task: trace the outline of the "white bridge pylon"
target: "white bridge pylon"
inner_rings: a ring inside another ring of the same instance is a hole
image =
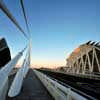
[[[3,88],[6,83],[8,79],[8,77],[12,70],[14,68],[18,61],[21,57],[22,56],[25,49],[23,50],[16,55],[15,58],[14,58],[0,70],[0,95],[1,93],[3,91],[2,88],[3,90],[2,86]]]
[[[28,51],[26,54],[26,56],[23,62],[22,66],[18,71],[15,77],[9,90],[8,95],[9,97],[13,97],[18,95],[20,93],[24,79],[26,76],[28,72],[30,65],[30,45]]]
[[[4,13],[13,23],[20,31],[22,34],[23,32],[24,37],[26,37],[28,39],[29,43],[29,48],[27,53],[26,56],[25,61],[24,59],[23,64],[22,66],[17,73],[13,82],[11,86],[9,91],[8,96],[12,97],[17,95],[20,91],[23,81],[29,69],[31,57],[30,58],[31,46],[31,36],[32,36],[29,30],[29,28],[27,18],[25,11],[24,5],[24,1],[22,0],[20,0],[20,2],[22,9],[24,18],[26,23],[26,27],[28,31],[29,34],[26,34],[16,19],[10,11],[6,6],[3,1],[4,0],[0,0],[0,11],[1,9]],[[8,81],[8,77],[14,67],[15,66],[22,55],[25,49],[23,50],[19,53],[18,53],[17,57],[16,55],[14,59],[13,59],[0,70],[0,100],[1,100],[2,97],[3,90],[5,90],[5,86],[8,87],[5,85]],[[30,35],[30,38],[27,36]],[[6,100],[4,99],[2,99],[2,100]]]

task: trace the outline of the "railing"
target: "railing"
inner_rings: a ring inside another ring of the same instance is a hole
[[[37,76],[41,81],[50,93],[54,98],[56,100],[88,100],[88,99],[73,91],[71,89],[64,86],[60,84],[56,81],[51,79],[51,78],[48,77],[44,74],[36,70],[34,70],[34,71]]]

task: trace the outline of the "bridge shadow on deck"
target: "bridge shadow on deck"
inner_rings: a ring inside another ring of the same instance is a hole
[[[41,82],[37,77],[33,71],[34,70],[30,69],[25,79],[24,80],[22,89],[19,95],[13,98],[6,97],[8,98],[5,100],[54,100],[47,90],[46,89]],[[11,84],[12,78],[14,78],[14,76],[12,77],[11,75],[9,82],[9,84]]]

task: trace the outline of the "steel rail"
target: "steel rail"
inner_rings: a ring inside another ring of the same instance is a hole
[[[64,76],[62,73],[61,74],[59,73],[60,75],[57,74],[56,73],[53,73],[51,74],[48,72],[48,73],[44,71],[40,70],[40,72],[44,73],[45,74],[48,75],[49,77],[55,78],[57,80],[68,85],[67,86],[71,86],[71,87],[74,87],[72,89],[76,91],[76,90],[82,91],[80,92],[82,94],[84,92],[84,94],[83,95],[86,96],[87,95],[87,97],[89,97],[89,99],[91,99],[91,100],[95,100],[95,98],[100,98],[99,94],[98,94],[98,92],[96,93],[93,90],[87,90],[87,88],[84,87],[84,85],[83,86],[79,86],[76,84],[77,82],[82,82],[82,81],[79,80],[74,78],[74,79],[73,78],[68,78],[68,77],[61,77]],[[88,82],[85,82],[90,85]],[[75,83],[74,81],[77,80]],[[86,95],[84,95],[85,93]],[[77,89],[75,90],[75,89]],[[92,92],[94,92],[92,93]],[[73,77],[73,76],[72,76]],[[75,79],[75,80],[74,80]],[[84,83],[84,82],[83,82]],[[97,95],[97,96],[96,95]],[[99,96],[99,97],[98,96]]]
[[[87,98],[93,100],[97,100],[95,98],[89,95],[88,95],[85,93],[79,90],[78,90],[67,84],[66,84],[63,82],[52,77],[48,76],[49,77],[55,81],[59,83],[68,88],[69,88],[75,92]]]

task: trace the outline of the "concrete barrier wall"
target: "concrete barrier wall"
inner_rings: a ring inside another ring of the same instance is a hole
[[[83,97],[70,89],[70,88],[65,87],[57,82],[58,81],[55,81],[48,77],[44,74],[38,71],[34,70],[34,71],[37,76],[41,81],[45,87],[46,87],[49,92],[54,98],[56,100],[88,100],[84,97]]]

